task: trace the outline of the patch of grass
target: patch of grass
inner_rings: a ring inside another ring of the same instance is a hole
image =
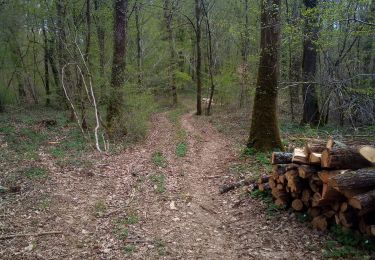
[[[155,241],[155,246],[157,251],[160,256],[162,256],[166,255],[167,251],[166,250],[166,246],[165,242],[160,239],[159,239]]]
[[[66,152],[62,149],[57,147],[53,147],[51,150],[51,155],[55,158],[56,158],[60,159],[65,157],[66,156]]]
[[[131,215],[130,213],[127,217],[126,222],[128,225],[133,225],[139,223],[139,219],[137,214],[133,213]]]
[[[129,255],[133,253],[134,251],[135,253],[136,247],[134,244],[129,244],[124,247],[124,252]]]
[[[330,240],[326,242],[325,248],[323,252],[323,256],[327,258],[364,258],[362,259],[370,258],[370,255],[375,253],[375,246],[374,242],[350,230],[345,230],[340,227],[341,226],[332,226],[330,230],[331,235],[334,240]]]
[[[186,141],[187,137],[187,134],[185,130],[181,125],[181,116],[186,112],[186,108],[180,107],[174,109],[169,111],[167,115],[170,121],[174,126],[176,130],[176,138],[177,142],[176,149],[176,153],[179,157],[183,157],[186,155],[187,151],[187,145]]]
[[[97,201],[94,205],[94,213],[96,217],[102,217],[105,213],[107,208],[105,202],[103,201]]]
[[[182,157],[186,156],[187,150],[187,144],[185,142],[181,142],[177,144],[176,148],[176,152],[177,156]]]
[[[47,170],[39,167],[32,167],[25,170],[24,175],[28,178],[32,180],[38,180],[45,179],[47,176]]]
[[[154,153],[153,153],[152,157],[152,161],[156,166],[163,167],[163,168],[166,167],[167,163],[165,158],[163,154],[159,151],[158,151]]]
[[[119,230],[118,228],[117,235],[120,240],[124,240],[128,238],[129,234],[129,230],[126,228],[120,228]]]
[[[51,199],[48,197],[46,197],[42,199],[38,204],[38,208],[42,210],[46,210],[50,208],[51,203]]]
[[[161,193],[165,192],[166,188],[165,187],[165,176],[161,173],[159,174],[154,174],[149,177],[151,181],[155,186],[155,189],[157,193]]]
[[[2,125],[4,126],[0,126],[0,133],[4,134],[9,135],[15,132],[15,128],[13,126],[9,125]]]
[[[255,155],[256,152],[254,148],[250,147],[246,147],[242,152],[241,157],[247,157]]]
[[[257,161],[261,164],[264,165],[270,165],[270,158],[267,154],[258,152],[255,156]]]

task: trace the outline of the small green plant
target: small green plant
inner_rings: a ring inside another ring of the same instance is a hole
[[[127,228],[123,228],[118,231],[118,235],[119,239],[123,240],[127,239],[127,238],[129,234],[129,230]]]
[[[51,155],[55,158],[60,158],[60,159],[65,157],[66,154],[65,151],[60,148],[56,147],[55,147],[51,149]]]
[[[158,152],[153,153],[152,158],[153,163],[157,166],[162,167],[166,167],[166,160],[162,153],[160,151],[156,151]]]
[[[46,210],[49,209],[49,208],[51,204],[51,199],[47,197],[45,197],[45,198],[41,200],[38,204],[38,208],[42,210]]]
[[[104,201],[97,201],[94,205],[94,212],[96,217],[101,217],[105,214],[106,210],[106,205]]]
[[[327,258],[344,258],[365,257],[370,255],[375,252],[375,246],[373,242],[358,234],[350,230],[345,230],[340,227],[336,225],[331,227],[330,231],[331,235],[334,240],[330,240],[326,242],[325,248],[323,252],[323,256]]]
[[[259,153],[261,152],[257,153],[256,154],[256,159],[260,164],[265,165],[270,165],[270,160],[268,156],[264,153]]]
[[[159,255],[161,256],[166,255],[166,246],[165,242],[160,239],[159,239],[155,241],[155,246]]]
[[[161,193],[165,192],[166,188],[165,187],[165,176],[161,173],[159,174],[154,174],[149,177],[151,181],[155,186],[155,189],[157,193]]]
[[[133,253],[134,251],[135,253],[136,247],[136,246],[132,244],[127,244],[129,245],[125,245],[124,250],[125,253],[129,255]]]
[[[28,168],[24,173],[26,177],[32,180],[39,180],[43,179],[47,177],[47,170],[39,167],[30,167],[32,168]]]
[[[137,215],[134,213],[133,213],[129,215],[128,216],[126,220],[126,223],[129,225],[133,225],[138,223],[139,221],[138,215]]]
[[[245,158],[251,156],[253,156],[255,153],[255,149],[251,147],[246,147],[243,151],[241,157]]]
[[[182,157],[186,156],[187,150],[187,146],[185,142],[181,142],[177,144],[176,148],[176,152],[177,156]]]

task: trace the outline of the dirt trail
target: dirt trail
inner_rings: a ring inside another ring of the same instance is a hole
[[[48,209],[42,211],[11,204],[6,205],[6,210],[13,213],[14,218],[10,218],[3,224],[15,233],[28,233],[52,230],[61,230],[63,235],[17,238],[0,242],[0,255],[4,259],[199,259],[313,259],[321,258],[319,235],[297,222],[288,213],[276,219],[267,216],[264,204],[247,196],[239,201],[240,190],[223,195],[218,194],[218,189],[228,174],[228,167],[237,160],[235,145],[227,138],[218,132],[208,123],[191,114],[184,115],[181,120],[181,128],[187,132],[186,139],[188,151],[185,157],[178,157],[175,152],[177,141],[177,130],[164,113],[153,116],[151,132],[146,140],[117,155],[106,156],[92,155],[97,162],[90,172],[74,168],[61,170],[53,164],[47,155],[42,156],[42,162],[54,174],[42,190],[38,191],[51,201]],[[162,154],[165,161],[163,166],[152,161],[156,151]]]

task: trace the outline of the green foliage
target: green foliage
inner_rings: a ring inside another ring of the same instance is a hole
[[[130,255],[134,252],[136,251],[136,246],[132,244],[129,244],[124,247],[124,252],[129,255]]]
[[[98,201],[94,204],[94,213],[96,217],[102,217],[105,213],[107,209],[107,207],[105,201],[100,201],[102,200]]]
[[[134,214],[130,214],[127,216],[126,223],[126,224],[131,225],[137,224],[139,222],[139,218],[138,215],[137,215],[133,213]]]
[[[161,193],[165,192],[166,189],[165,184],[165,178],[164,174],[160,173],[158,174],[153,174],[149,176],[150,181],[154,184],[155,188],[155,190],[157,193]]]
[[[267,154],[259,152],[260,153],[256,153],[256,159],[260,164],[265,165],[270,165],[270,158]]]
[[[256,152],[254,148],[252,147],[247,147],[243,150],[242,155],[242,156],[247,157],[255,155]]]
[[[156,166],[163,167],[163,168],[167,166],[167,163],[165,158],[163,154],[161,154],[163,153],[159,151],[152,153],[152,161]]]
[[[331,227],[330,232],[331,235],[334,240],[330,240],[326,242],[325,248],[323,252],[323,256],[327,258],[355,258],[368,256],[375,253],[375,246],[374,242],[356,233],[351,230],[345,230],[341,227],[337,225]]]
[[[146,135],[150,124],[149,120],[152,114],[156,111],[158,107],[156,103],[152,94],[147,91],[141,91],[134,85],[129,84],[125,90],[126,95],[125,118],[125,124],[127,132],[127,141],[132,142],[142,140]]]
[[[186,143],[182,142],[181,142],[177,144],[176,148],[176,152],[177,156],[182,157],[186,156],[187,151],[187,147]]]
[[[32,180],[41,180],[46,178],[48,173],[47,170],[39,167],[31,167],[27,169],[26,169],[24,173],[24,175],[28,178]]]
[[[167,251],[166,250],[166,246],[165,242],[160,239],[159,239],[155,241],[155,246],[159,255],[162,256],[166,255]]]

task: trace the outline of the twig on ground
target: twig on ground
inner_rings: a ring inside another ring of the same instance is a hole
[[[221,195],[235,189],[245,186],[252,185],[256,185],[256,181],[254,180],[245,179],[234,183],[228,184],[221,186],[219,190]]]
[[[50,235],[57,234],[61,234],[64,232],[60,231],[46,231],[48,232],[31,233],[10,234],[8,235],[0,236],[0,240],[10,239],[13,238],[19,237],[36,236]]]

